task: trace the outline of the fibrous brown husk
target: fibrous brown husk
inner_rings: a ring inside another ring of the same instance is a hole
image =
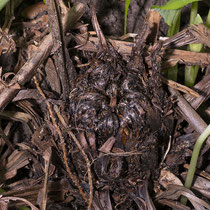
[[[143,30],[138,36],[133,48],[133,55],[129,62],[125,61],[117,52],[110,43],[106,41],[98,24],[95,13],[92,7],[93,25],[100,41],[98,53],[90,62],[91,64],[90,68],[85,71],[81,71],[77,78],[75,88],[71,91],[69,109],[71,118],[69,122],[79,139],[82,137],[84,148],[87,144],[85,139],[89,133],[94,133],[97,149],[102,145],[111,137],[115,138],[114,147],[120,148],[124,151],[145,151],[141,156],[133,156],[124,158],[120,157],[109,157],[99,156],[95,162],[94,167],[97,177],[101,180],[105,180],[110,182],[115,181],[112,186],[117,185],[119,177],[126,176],[128,178],[133,176],[139,179],[145,177],[149,177],[150,172],[154,172],[158,165],[158,140],[163,138],[165,117],[164,116],[165,112],[164,107],[168,104],[168,100],[162,86],[160,76],[160,59],[159,55],[161,48],[161,43],[157,44],[152,48],[150,56],[153,68],[149,69],[145,63],[144,58],[148,53],[146,49],[146,42],[150,32],[149,23],[145,22]],[[76,165],[84,172],[84,168],[77,161]],[[78,156],[74,155],[73,161],[78,160]]]

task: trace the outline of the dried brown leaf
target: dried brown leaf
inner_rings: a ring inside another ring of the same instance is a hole
[[[101,152],[108,153],[110,152],[116,140],[114,137],[110,137],[98,150]]]

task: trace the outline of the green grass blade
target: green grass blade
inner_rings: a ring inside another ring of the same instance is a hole
[[[6,191],[2,188],[0,188],[0,194],[5,192]]]
[[[166,23],[170,26],[172,26],[172,23],[174,23],[174,20],[176,16],[180,13],[180,9],[172,10],[163,10],[159,8],[152,8],[155,10],[161,15]]]
[[[167,70],[167,78],[174,81],[177,81],[178,69],[178,65],[176,64],[175,66],[171,67],[168,69]]]
[[[185,182],[184,186],[189,189],[191,188],[192,183],[194,176],[195,171],[200,150],[203,144],[210,134],[210,125],[207,126],[207,127],[199,137],[196,142],[194,147],[191,159],[189,168]],[[187,200],[185,196],[184,198],[182,195],[181,202],[182,204],[186,205]]]
[[[31,210],[31,208],[23,206],[24,207],[19,207],[19,210]]]
[[[179,32],[180,28],[181,13],[181,9],[177,9],[175,13],[173,12],[168,14],[167,20],[169,17],[171,20],[171,24],[168,26],[170,26],[168,32],[168,37],[170,37],[174,35]],[[172,10],[167,10],[170,11],[174,11]],[[165,11],[164,9],[163,11]]]
[[[199,68],[199,66],[186,66],[185,69],[185,85],[189,87],[193,87],[195,83],[198,74]],[[198,8],[198,2],[193,2],[192,5],[190,17],[190,24],[194,24],[198,25],[199,23],[203,23],[203,21],[199,14],[197,14]],[[188,48],[188,50],[195,52],[201,52],[203,48],[203,45],[201,44],[190,44]]]
[[[196,2],[192,3],[192,5],[190,15],[190,24],[196,24],[195,21],[196,17],[198,13],[197,14],[198,10],[198,2]]]
[[[171,27],[170,25],[168,32],[168,37],[170,37],[174,35],[179,32],[180,28],[181,13],[181,9],[177,9],[175,15],[174,13],[173,19],[171,23]],[[176,64],[176,65],[172,67],[167,70],[168,74],[167,73],[167,78],[174,81],[177,81],[178,69],[178,64]],[[167,11],[171,11],[173,10],[169,10]],[[163,11],[165,11],[164,9]]]
[[[126,0],[125,3],[124,19],[124,34],[128,33],[127,32],[127,20],[128,10],[131,0]]]
[[[186,66],[185,69],[185,85],[189,87],[193,87],[195,83],[196,78],[197,78],[199,67],[200,66]]]
[[[210,8],[209,10],[206,21],[205,25],[209,28],[210,28]]]
[[[169,38],[178,32],[179,32],[180,26],[181,13],[181,9],[171,10],[163,10],[159,8],[154,8],[154,10],[155,10],[163,17],[165,22],[169,25],[168,36]],[[169,79],[175,81],[177,81],[178,65],[173,66],[175,67],[171,67],[171,68],[166,70],[168,80]]]
[[[9,1],[10,0],[0,0],[0,12],[4,7]]]
[[[200,0],[169,0],[169,1],[165,3],[165,4],[161,6],[155,5],[151,7],[152,9],[157,8],[159,8],[163,10],[174,10],[179,9],[187,5],[187,4],[199,1]]]

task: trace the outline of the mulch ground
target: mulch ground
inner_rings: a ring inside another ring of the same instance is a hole
[[[209,153],[210,139],[207,140],[200,153],[197,165],[196,177],[192,189],[187,189],[183,186],[195,142],[210,121],[209,115],[210,76],[208,72],[210,57],[209,51],[210,30],[203,25],[193,26],[186,26],[187,17],[182,22],[182,31],[167,40],[163,38],[167,31],[167,26],[157,12],[148,9],[153,4],[161,4],[165,1],[131,1],[128,17],[128,36],[122,36],[124,17],[124,1],[85,1],[71,1],[71,6],[55,0],[47,1],[46,5],[42,2],[23,0],[15,3],[11,1],[1,12],[0,45],[0,114],[1,118],[0,135],[0,209],[17,209],[26,205],[33,209],[178,209],[210,209],[208,188],[209,182]],[[199,74],[198,80],[193,88],[182,86],[184,65],[200,65],[203,70]],[[166,79],[164,70],[179,64],[179,83]],[[186,51],[186,44],[202,42],[206,48],[205,54]],[[181,195],[185,195],[189,201],[186,206],[179,202]],[[182,13],[186,15],[190,8],[186,7]]]

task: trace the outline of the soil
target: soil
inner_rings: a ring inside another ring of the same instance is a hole
[[[123,34],[124,18],[124,1],[117,0],[105,1],[107,0],[98,1],[96,0],[92,2],[94,2],[96,9],[97,15],[101,28],[102,28],[105,35],[118,36],[122,36]],[[148,1],[140,0],[132,0],[129,8],[127,20],[127,33],[137,33],[140,28],[141,28],[148,10],[153,5],[161,5],[165,2],[167,1],[163,0],[146,0]],[[167,28],[165,24],[165,29],[161,28],[161,33],[166,33]],[[85,17],[90,20],[90,13],[84,16]],[[79,1],[84,3],[87,1],[83,0]]]

